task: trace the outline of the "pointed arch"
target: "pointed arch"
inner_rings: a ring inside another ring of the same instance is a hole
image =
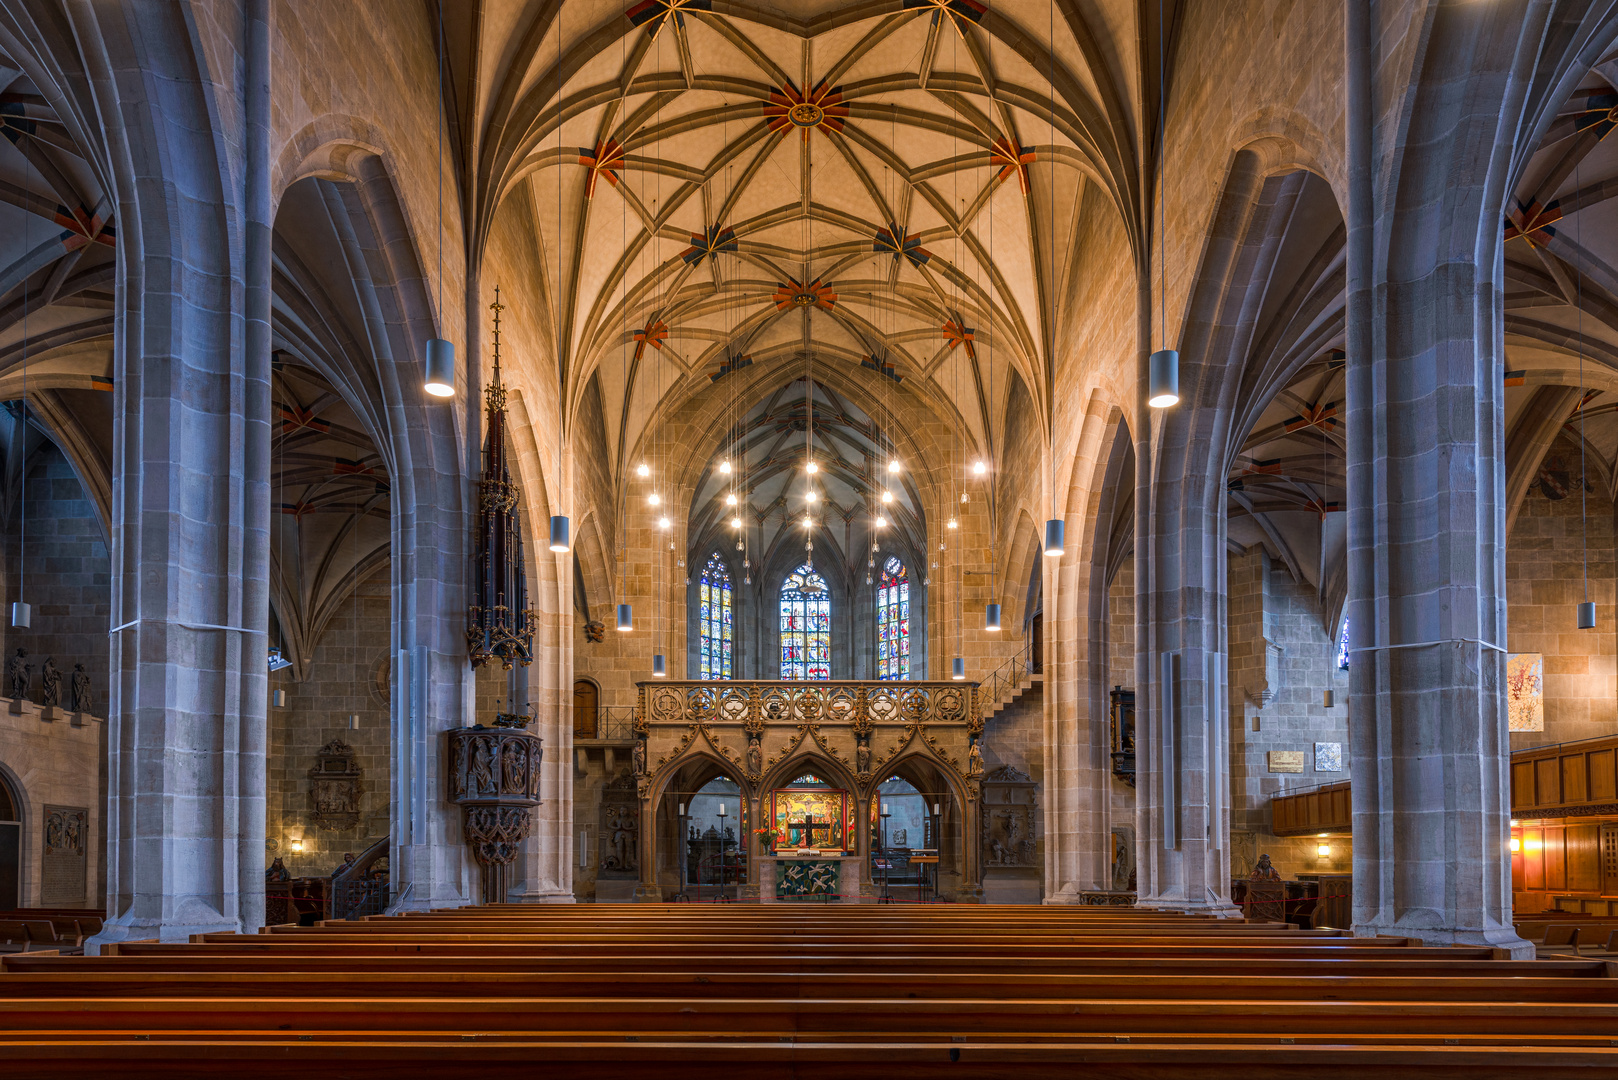
[[[829,680],[831,676],[831,608],[829,591],[824,577],[807,561],[789,573],[784,579],[779,599],[779,622],[781,649],[780,677],[784,680]]]

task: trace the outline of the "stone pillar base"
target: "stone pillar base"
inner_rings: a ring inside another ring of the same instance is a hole
[[[978,884],[966,884],[957,889],[956,902],[966,904],[982,904],[984,900],[984,891],[982,886]]]
[[[241,933],[241,927],[238,923],[222,921],[199,924],[168,924],[132,919],[128,921],[109,921],[104,923],[101,931],[84,942],[84,955],[91,956],[102,955],[102,946],[115,945],[123,942],[156,940],[165,943],[192,943],[194,936],[213,933]]]
[[[1242,910],[1229,901],[1207,902],[1198,903],[1159,898],[1154,899],[1138,899],[1134,906],[1145,909],[1199,915],[1224,919],[1244,919]]]
[[[737,901],[744,903],[761,903],[760,884],[743,884],[738,886]]]
[[[1512,960],[1532,960],[1536,958],[1535,946],[1517,935],[1513,927],[1503,927],[1491,930],[1470,930],[1409,926],[1397,924],[1380,925],[1355,923],[1351,929],[1355,937],[1388,936],[1420,939],[1424,945],[1435,946],[1455,945],[1492,948],[1506,951]]]
[[[506,898],[506,902],[511,903],[540,904],[572,904],[577,902],[577,898],[570,892],[554,891],[511,891]]]
[[[661,903],[663,898],[660,885],[654,884],[641,884],[636,886],[633,899],[637,903]]]

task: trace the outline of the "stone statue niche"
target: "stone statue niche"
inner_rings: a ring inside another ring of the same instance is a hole
[[[981,827],[983,847],[983,865],[986,870],[998,868],[1031,868],[1036,865],[1034,832],[1037,782],[1012,766],[1002,766],[985,775],[983,786]]]

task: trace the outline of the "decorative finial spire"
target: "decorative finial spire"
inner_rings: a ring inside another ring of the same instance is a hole
[[[493,375],[491,389],[500,385],[500,313],[505,310],[504,306],[500,301],[500,289],[498,284],[495,288],[495,298],[488,308],[493,312]]]

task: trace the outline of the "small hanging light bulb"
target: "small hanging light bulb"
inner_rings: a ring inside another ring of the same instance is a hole
[[[671,525],[671,521],[667,516],[659,518],[658,524],[659,528],[667,530]]]
[[[812,489],[806,493],[806,501],[812,504],[818,500],[818,493]]]
[[[648,497],[648,504],[652,506],[659,506],[661,501],[659,494],[655,492],[651,492]]]
[[[803,519],[803,523],[804,527],[808,528],[812,527],[813,523],[811,516],[806,515]]]
[[[887,526],[887,519],[883,516],[877,516],[875,523],[876,527],[881,528]]]
[[[735,506],[739,503],[736,494],[733,492],[727,495],[726,501],[726,505],[731,506]]]
[[[812,475],[818,472],[818,464],[811,458],[806,465],[806,472]]]
[[[637,467],[636,472],[639,477],[644,478],[649,476],[650,472],[649,466],[643,461]]]
[[[973,473],[980,476],[986,474],[987,468],[983,461],[979,460],[974,463],[973,468]]]
[[[891,492],[892,491],[884,490],[881,497],[882,504],[891,504],[893,500],[893,496]]]
[[[952,516],[948,521],[947,528],[953,530],[959,526],[956,518]]]
[[[742,527],[742,520],[738,517],[733,517],[731,520],[731,527],[738,529]]]
[[[724,475],[730,475],[732,468],[728,459],[722,461],[719,467],[719,472]]]
[[[888,471],[895,474],[901,472],[901,465],[897,458],[890,460],[888,467]]]
[[[963,490],[960,497],[960,503],[965,504],[969,503],[969,494]]]

